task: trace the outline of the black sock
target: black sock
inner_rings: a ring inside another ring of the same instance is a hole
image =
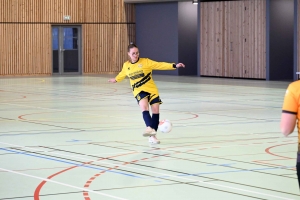
[[[152,123],[151,127],[156,131],[157,131],[159,123],[159,113],[157,114],[152,114]]]
[[[142,114],[143,114],[143,118],[147,127],[150,126],[151,128],[152,124],[152,121],[149,111],[143,111]]]

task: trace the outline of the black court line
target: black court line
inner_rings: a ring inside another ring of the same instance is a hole
[[[296,175],[296,170],[295,173],[291,174],[282,174],[280,175],[287,176],[292,175]]]
[[[278,132],[255,132],[250,134],[248,133],[243,133],[241,134],[237,133],[228,135],[221,135],[205,136],[197,136],[181,137],[177,137],[171,138],[173,140],[184,139],[193,139],[197,138],[201,139],[206,138],[213,138],[235,136],[245,136],[245,137],[249,136],[253,136],[263,134],[273,134]],[[105,144],[111,142],[115,143],[120,141],[107,141],[105,142],[92,142],[95,143],[100,144],[104,143]],[[298,136],[289,136],[289,138],[298,138]],[[268,137],[272,139],[275,138],[273,137]],[[170,139],[169,137],[165,139]],[[92,130],[87,130],[90,131],[94,131]],[[274,137],[276,138],[278,138],[278,137]],[[264,138],[267,139],[269,138]],[[215,142],[217,141],[212,141]],[[258,137],[257,139],[259,139]],[[211,142],[210,140],[209,142]]]
[[[254,186],[250,185],[233,182],[229,181],[225,181],[225,180],[208,177],[207,177],[204,175],[196,175],[198,174],[194,175],[194,176],[202,178],[205,178],[217,181],[225,182],[234,184],[238,185],[242,185],[254,188],[256,188],[270,191],[277,192],[284,194],[288,194],[293,195],[300,196],[295,194],[282,191],[273,190],[271,189]],[[134,163],[130,163],[133,165],[134,165],[151,168],[163,170],[169,172],[173,172],[179,174],[191,175],[189,173],[178,171],[162,168],[149,166],[144,164]],[[144,153],[152,155],[156,155],[162,157],[166,157],[175,158],[178,160],[184,160],[201,163],[209,164],[213,164],[215,163],[211,163],[198,161],[186,159],[173,157],[169,156],[152,153],[146,152],[142,152]],[[130,171],[122,169],[119,169],[117,170],[129,172],[135,174],[141,174],[143,173],[138,173],[134,171]],[[119,162],[125,162],[116,159],[108,158],[105,160],[109,160]],[[56,149],[59,151],[77,154],[77,153],[75,152],[62,150]],[[98,157],[86,154],[78,153],[79,155],[82,155],[94,157]],[[232,167],[230,166],[225,166],[227,167],[242,170],[240,169],[244,170],[246,169]],[[249,170],[248,171],[261,173],[261,172]],[[266,173],[264,174],[271,175],[275,175],[276,177],[276,174],[272,174]],[[109,147],[112,148],[114,147]],[[94,165],[97,166],[99,165]],[[148,176],[150,175],[145,175]],[[166,178],[161,178],[164,179]]]
[[[246,164],[258,165],[259,166],[260,164],[253,163],[244,161],[242,161],[231,159],[219,157],[211,156],[200,154],[191,153],[187,153],[185,154],[196,155],[208,158],[212,158],[219,159],[223,160],[230,161],[238,162]],[[261,165],[263,166],[274,167],[274,165],[262,164]],[[280,168],[280,169],[284,170],[282,169],[289,171],[294,171],[294,170],[286,168]],[[272,174],[277,176],[281,176],[283,175],[276,174]],[[266,172],[258,172],[260,173],[264,173]],[[265,173],[267,174],[269,174],[269,173]]]
[[[207,157],[211,158],[220,159],[224,160],[237,162],[247,164],[256,165],[261,166],[274,167],[274,166],[266,164],[262,164],[249,162],[237,160],[223,158],[221,157],[209,156],[201,154],[192,153],[188,152],[180,151],[181,154],[186,154],[193,155],[201,157]],[[206,163],[204,162],[203,162],[195,160],[185,159],[186,158],[170,157],[172,158],[176,158],[178,160],[186,160],[194,162]],[[249,171],[261,173],[263,173],[276,176],[283,176],[281,175],[275,174],[258,171],[252,170],[247,170]],[[172,147],[168,148],[169,147],[165,148],[169,151],[173,151],[175,154],[177,150],[172,150]],[[246,170],[248,169],[237,168],[230,166],[223,166],[226,167],[233,168],[242,170]],[[285,170],[291,171],[293,169],[283,168]],[[142,145],[138,145],[130,144],[136,146],[140,146]],[[128,149],[121,149],[123,150],[127,150],[128,152]],[[148,153],[150,152],[146,152],[144,153]],[[214,163],[210,163],[208,164],[212,164]],[[124,142],[119,142],[122,143]],[[129,144],[131,143],[126,143]],[[104,146],[103,144],[102,146]],[[109,145],[108,147],[110,147]],[[119,147],[118,149],[120,149]],[[162,150],[164,150],[163,148]],[[195,150],[197,150],[196,148]],[[156,155],[155,153],[154,155]],[[292,178],[291,176],[290,178]],[[169,149],[171,150],[168,150]]]
[[[0,154],[0,156],[9,155],[14,154],[16,153],[2,153],[4,154]]]
[[[215,180],[219,180],[223,182],[226,182],[241,185],[247,186],[255,188],[258,188],[271,191],[282,193],[289,194],[293,195],[300,196],[295,194],[289,193],[283,191],[279,191],[266,188],[259,187],[250,185],[242,184],[244,183],[239,183],[228,181],[223,180],[219,179],[215,179]],[[233,167],[225,165],[224,167],[236,169],[249,171],[250,172],[262,173],[263,174],[275,176],[284,177],[284,176],[279,175],[275,174],[267,173],[259,171],[251,170],[249,170],[241,168]],[[185,159],[181,158],[180,160],[185,160],[189,161],[202,163],[209,164],[214,164],[212,163],[205,162],[192,160],[189,159]],[[208,178],[204,175],[199,176],[199,175],[196,174],[196,176]],[[167,156],[161,156],[164,157],[176,158],[177,157]],[[298,178],[289,177],[289,178],[296,179]],[[160,155],[158,154],[152,154],[155,155]],[[139,165],[137,162],[136,165]],[[285,178],[287,178],[286,176]]]
[[[194,182],[198,183],[200,181],[197,181],[183,182],[169,179],[160,177],[152,176],[146,174],[134,172],[126,170],[120,169],[116,169],[118,170],[128,172],[135,174],[143,175],[145,176],[157,178],[164,180],[166,180],[170,181],[175,182],[178,184],[189,184],[193,186],[209,189],[223,192],[228,193],[234,194],[237,195],[245,196],[257,199],[263,199],[261,198],[253,197],[251,196],[238,193],[226,191],[214,188],[212,188],[204,186],[196,185],[194,185],[190,184]],[[142,165],[135,163],[131,163],[134,165],[138,165],[146,167],[154,168],[163,170],[168,171],[170,171],[178,173],[187,174],[187,173],[177,171],[173,170],[167,170],[162,168],[152,167],[146,165]],[[121,161],[114,159],[112,159],[108,158],[107,160],[117,161],[119,162],[123,162],[125,161]],[[88,165],[99,166],[98,164],[97,164],[90,164]],[[196,176],[198,177],[202,177],[203,179],[203,176]],[[214,179],[220,181],[222,181],[223,180]],[[210,179],[209,177],[205,177],[205,178]],[[160,155],[158,154],[152,154],[155,155]],[[86,155],[88,154],[84,154],[82,155]],[[64,160],[68,160],[70,159],[66,159]],[[72,152],[75,154],[77,153]],[[103,166],[106,168],[108,167]],[[225,181],[223,181],[223,182],[227,182]],[[69,152],[71,151],[66,151]],[[62,151],[64,151],[63,149]],[[63,157],[62,159],[64,159]],[[78,160],[77,162],[79,162]],[[116,170],[115,168],[114,170]]]
[[[56,158],[68,161],[72,161],[78,163],[78,167],[84,167],[84,165],[89,166],[93,166],[105,168],[108,169],[105,171],[110,171],[109,168],[112,168],[104,165],[99,164],[89,163],[89,164],[84,162],[72,159],[61,157],[55,156],[51,156],[46,154],[38,153],[30,151],[23,150],[19,152],[23,152],[30,153],[38,155],[46,156],[50,158]],[[128,173],[140,175],[147,177],[153,178],[157,178],[157,176],[154,176],[147,174],[135,172],[129,170],[123,169],[121,169],[117,168],[119,169],[114,169],[112,170],[126,172]],[[90,155],[90,157],[96,157],[94,158],[109,160],[124,163],[124,161],[117,160],[104,157],[97,157]],[[186,183],[184,182],[183,182],[166,178],[162,177],[158,178],[164,180],[165,180],[178,183]],[[74,154],[76,154],[75,152]],[[87,156],[89,156],[88,154]],[[67,166],[66,168],[68,168]],[[80,166],[81,165],[83,166]]]
[[[62,133],[62,134],[67,133],[75,133],[83,131],[86,133],[91,132],[97,132],[102,131],[100,132],[107,131],[113,131],[122,130],[125,128],[123,127],[128,128],[130,126],[121,126],[121,127],[113,129],[109,128],[105,128],[105,129],[100,127],[86,128],[79,130],[70,131],[66,130],[62,129],[59,129],[57,130],[61,132],[45,132],[48,130],[45,130],[44,134],[43,132],[29,133],[22,133],[22,132],[14,134],[4,135],[6,134],[1,134],[1,131],[0,133],[0,137],[3,136],[11,136],[26,135],[36,135],[51,134],[55,134]],[[199,138],[203,138],[214,137],[212,138],[219,137],[228,137],[225,135],[218,135],[216,136],[202,136],[188,137],[184,137],[172,138],[173,140],[180,139],[186,139]],[[247,136],[255,134],[270,134],[274,132],[261,132],[263,133],[244,134],[234,134],[232,135]],[[289,136],[289,138],[295,138],[299,136],[297,136]],[[117,142],[115,141],[106,141],[108,142],[104,142],[102,143]],[[183,143],[171,143],[174,144],[185,144]],[[136,130],[141,130],[138,128],[136,128]],[[199,126],[202,126],[200,123]],[[100,129],[95,129],[95,128],[99,128]],[[14,132],[18,132],[20,131],[16,131]],[[271,136],[270,139],[272,139]],[[100,143],[102,142],[97,142]],[[63,132],[61,131],[63,130]],[[167,137],[166,139],[168,139]],[[268,139],[267,137],[266,139]],[[188,143],[187,141],[186,143]]]
[[[169,184],[152,185],[147,185],[131,187],[121,187],[117,188],[103,189],[96,189],[96,190],[94,189],[93,191],[99,191],[97,192],[106,191],[112,190],[127,189],[135,188],[152,187],[164,185],[178,185],[181,183],[171,183]],[[55,193],[43,194],[38,195],[40,196],[55,196],[60,195],[75,194],[84,192],[82,191],[75,191],[73,192],[67,192]],[[18,197],[12,197],[1,199],[2,200],[6,200],[13,199],[22,198],[35,197],[33,196],[20,196]]]
[[[107,191],[114,190],[138,188],[147,187],[157,187],[169,185],[182,185],[182,183],[172,183],[174,184],[169,184],[151,185],[143,186],[127,187],[117,188],[103,189],[93,190],[96,191]],[[38,195],[41,196],[57,196],[61,195],[76,194],[84,192],[82,191],[78,191],[76,192],[72,192],[60,193],[50,194]],[[247,195],[236,193],[226,191],[222,190],[218,190],[217,191],[234,194],[240,196],[249,197],[255,199],[264,200],[268,200],[266,199],[260,198]],[[28,198],[28,197],[30,198],[34,196],[24,196],[22,197],[13,197],[1,199],[2,200],[9,200],[13,199]],[[200,185],[194,185],[191,183],[183,183],[186,185],[208,189],[212,189],[208,187],[198,186]],[[217,189],[213,189],[214,190],[216,190]]]
[[[172,148],[189,148],[194,147],[196,148],[193,150],[198,150],[198,148],[212,148],[210,147],[200,147],[198,146],[204,145],[211,145],[215,143],[216,145],[220,145],[218,144],[219,142],[224,143],[230,143],[238,141],[242,141],[242,142],[250,140],[252,141],[254,140],[258,140],[265,139],[263,140],[274,139],[278,139],[275,137],[276,138],[269,137],[271,138],[255,138],[247,139],[231,140],[227,140],[209,141],[201,141],[200,143],[194,142],[189,142],[173,143],[169,143],[167,144],[174,145],[181,145],[188,144],[185,146],[181,146],[177,147],[167,146],[162,147],[162,150],[166,149],[167,150],[171,149],[173,152]],[[114,142],[133,146],[137,146],[144,147],[144,145],[141,145],[124,142],[116,141]],[[129,150],[125,148],[129,146],[117,146],[119,147],[112,147],[124,150]],[[93,142],[92,142],[88,144],[96,145],[100,145],[107,146],[100,143],[101,144]],[[193,144],[193,146],[188,145],[190,144]],[[244,144],[240,144],[241,147]],[[259,145],[264,145],[262,144],[256,144]],[[246,145],[245,147],[250,147]],[[109,146],[107,147],[111,147],[113,146]],[[124,149],[120,148],[123,147]],[[254,164],[256,163],[251,163]],[[288,142],[287,144],[289,144]]]
[[[265,140],[278,139],[278,137],[268,137],[266,138],[249,138],[243,139],[225,140],[219,140],[217,141],[213,140],[209,140],[201,141],[201,143],[197,142],[199,141],[191,142],[177,142],[167,143],[170,145],[186,145],[187,147],[191,146],[189,144],[205,145],[214,144],[218,145],[220,143],[224,143],[241,142],[252,141],[261,140]],[[124,144],[144,147],[144,145],[141,145],[129,143],[117,141],[111,141],[114,142]],[[180,146],[178,147],[163,147],[166,148],[183,148],[186,146]],[[100,143],[94,142],[88,143],[90,144],[102,144],[102,142],[98,142]],[[180,137],[176,139],[188,139],[184,137],[180,138]],[[170,139],[171,138],[166,138],[166,140]],[[104,143],[109,143],[107,142],[103,142]],[[248,136],[251,134],[247,135]],[[225,135],[224,137],[226,137]],[[295,137],[297,137],[296,135]],[[197,138],[196,136],[195,138]],[[201,138],[200,136],[199,138]],[[257,145],[259,145],[258,143]]]
[[[207,177],[204,175],[197,175],[197,174],[193,176],[200,177],[215,180],[240,185],[242,185],[255,188],[266,190],[287,194],[293,195],[300,196],[295,194],[289,193],[283,191],[279,191],[266,188],[263,188],[255,186],[239,183],[224,180],[208,177]],[[168,156],[157,154],[147,152],[143,152],[143,153],[155,155],[159,155],[160,157],[164,157],[175,158],[178,160],[184,160],[201,163],[208,164],[213,164],[215,163],[211,163],[193,160]],[[253,172],[266,174],[269,175],[295,179],[296,178],[290,177],[285,177],[280,175],[262,172],[259,171],[247,170]],[[175,171],[167,169],[160,168],[154,167],[150,167],[152,168],[168,171],[180,173],[187,175],[191,175],[188,173]],[[144,165],[137,163],[133,163],[133,165],[137,165],[145,167],[149,167],[151,166],[145,165]],[[258,164],[245,162],[243,161],[235,161],[237,162],[238,162],[255,165],[260,165]],[[244,170],[246,170],[245,169],[233,167],[231,166],[226,166],[226,167],[235,169]],[[214,157],[213,158],[221,159],[222,158]],[[106,146],[112,148],[114,148],[111,146]],[[266,166],[262,164],[260,164],[263,166]],[[124,150],[128,150],[126,149],[121,149]],[[182,152],[180,153],[184,153],[186,152]],[[103,146],[105,145],[100,145]],[[269,167],[268,164],[267,166]],[[117,149],[119,149],[118,147]],[[205,154],[204,156],[206,156]],[[209,157],[208,155],[207,157]],[[232,160],[234,161],[236,160]],[[273,165],[272,167],[274,167]],[[286,170],[288,170],[287,168]]]

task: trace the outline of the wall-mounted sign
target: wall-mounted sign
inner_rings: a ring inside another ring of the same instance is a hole
[[[68,21],[72,18],[68,15],[64,15],[63,17],[63,21],[64,20]]]

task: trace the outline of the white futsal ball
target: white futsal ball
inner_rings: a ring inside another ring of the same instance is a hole
[[[163,133],[169,133],[172,129],[172,123],[169,121],[171,120],[165,119],[159,122],[159,127],[158,125],[159,130]]]

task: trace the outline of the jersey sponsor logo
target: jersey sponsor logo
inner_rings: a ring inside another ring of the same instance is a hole
[[[128,77],[132,80],[133,80],[144,77],[145,76],[143,70],[134,70],[133,72],[129,73]]]
[[[139,81],[132,85],[132,86],[133,92],[135,88],[138,88],[145,84],[149,81],[151,80],[151,72],[149,73],[145,76]]]
[[[141,67],[144,65],[140,64],[138,66],[139,68],[143,68]]]
[[[142,74],[138,74],[128,77],[132,80],[133,80],[144,77],[145,76],[144,73],[140,73]]]

